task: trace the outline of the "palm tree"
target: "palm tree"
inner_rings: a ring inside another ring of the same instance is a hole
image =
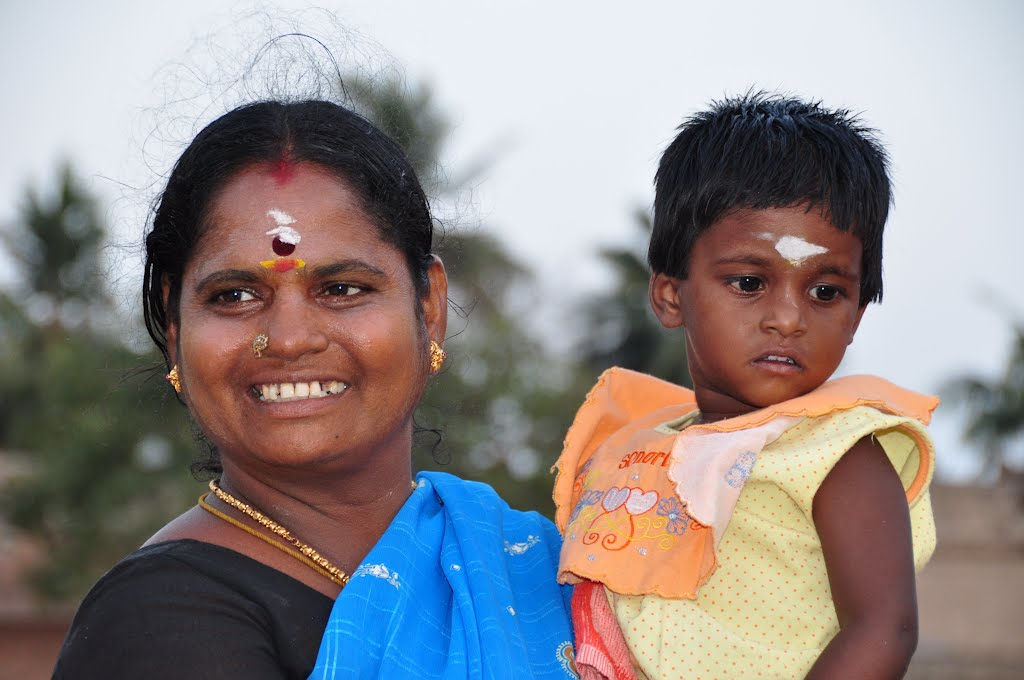
[[[0,494],[0,512],[9,525],[33,537],[47,557],[29,576],[38,593],[52,600],[74,600],[119,557],[135,548],[173,512],[194,501],[186,466],[192,438],[180,409],[158,410],[167,393],[160,381],[127,380],[125,376],[156,358],[138,356],[123,339],[96,329],[126,326],[104,284],[104,269],[100,249],[106,235],[92,197],[82,190],[70,167],[61,168],[56,194],[48,199],[29,189],[17,222],[5,230],[2,241],[17,263],[17,284],[0,295],[0,450],[23,459],[25,473],[5,484]]]
[[[425,436],[416,462],[421,467],[443,469],[490,482],[512,505],[551,512],[549,470],[560,450],[563,436],[579,398],[565,398],[565,386],[572,378],[557,379],[573,371],[554,362],[541,342],[529,333],[513,311],[531,296],[535,284],[531,270],[512,256],[502,242],[487,232],[484,224],[443,224],[434,250],[444,259],[450,280],[449,298],[454,314],[450,315],[448,340],[444,346],[450,357],[442,374],[432,381],[416,419],[421,426],[440,437]],[[344,84],[357,109],[403,146],[439,215],[454,201],[475,173],[444,172],[441,160],[450,129],[447,119],[437,108],[426,85],[410,91],[398,80],[370,83],[355,76]]]
[[[650,308],[648,298],[649,271],[643,251],[650,236],[652,224],[649,212],[639,208],[634,214],[638,233],[637,244],[632,247],[600,249],[599,254],[613,272],[613,284],[607,293],[596,297],[584,306],[584,326],[590,329],[580,348],[581,357],[590,374],[594,375],[611,366],[618,366],[647,373],[671,382],[686,386],[691,385],[681,333],[673,333],[662,327]]]
[[[967,427],[964,433],[965,439],[978,445],[983,455],[981,477],[996,476],[1007,462],[1006,442],[1024,432],[1024,325],[1017,325],[1014,330],[1014,337],[1011,354],[1002,375],[996,379],[988,380],[974,376],[962,376],[951,381],[944,390],[953,400],[963,404],[968,412]]]

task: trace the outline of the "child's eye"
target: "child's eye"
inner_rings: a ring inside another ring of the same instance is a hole
[[[352,296],[364,291],[365,289],[351,284],[343,283],[335,283],[325,286],[324,293],[329,296]]]
[[[833,300],[841,294],[841,290],[835,286],[823,284],[811,287],[810,293],[811,297],[819,301],[828,302]]]
[[[247,302],[255,299],[254,293],[241,289],[232,289],[216,293],[213,297],[213,301],[218,303],[235,304]]]
[[[760,278],[753,276],[740,276],[729,279],[729,285],[745,293],[752,293],[761,290],[764,286],[763,282]]]

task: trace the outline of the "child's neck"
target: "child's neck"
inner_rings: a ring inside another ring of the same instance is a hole
[[[775,407],[779,404],[795,399],[801,398],[817,390],[821,386],[819,385],[810,390],[773,403],[759,405],[746,403],[733,396],[697,388],[695,392],[698,414],[691,424],[693,425],[713,423],[732,418],[736,418],[763,409]]]

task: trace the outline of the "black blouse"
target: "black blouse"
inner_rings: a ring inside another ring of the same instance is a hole
[[[193,540],[177,540],[144,547],[117,563],[87,594],[73,620],[54,671],[54,679],[118,679],[176,680],[245,678],[249,680],[305,679],[311,673],[334,600],[293,578],[230,549]]]

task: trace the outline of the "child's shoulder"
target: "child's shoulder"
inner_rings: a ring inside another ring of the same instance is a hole
[[[767,409],[788,415],[820,415],[861,406],[869,406],[885,413],[897,414],[912,418],[926,425],[930,422],[931,414],[940,402],[936,396],[923,394],[901,387],[883,378],[872,375],[851,375],[830,380],[808,394]]]
[[[610,437],[626,428],[653,428],[662,423],[695,411],[697,406],[693,391],[650,375],[614,366],[604,371],[578,410],[566,435],[563,447],[563,456],[558,466],[561,472],[566,457],[583,460]]]
[[[613,367],[604,371],[589,392],[585,401],[577,413],[577,419],[582,415],[603,410],[613,409],[620,411],[627,417],[638,417],[669,405],[695,406],[695,398],[692,390],[647,374],[619,367]]]

